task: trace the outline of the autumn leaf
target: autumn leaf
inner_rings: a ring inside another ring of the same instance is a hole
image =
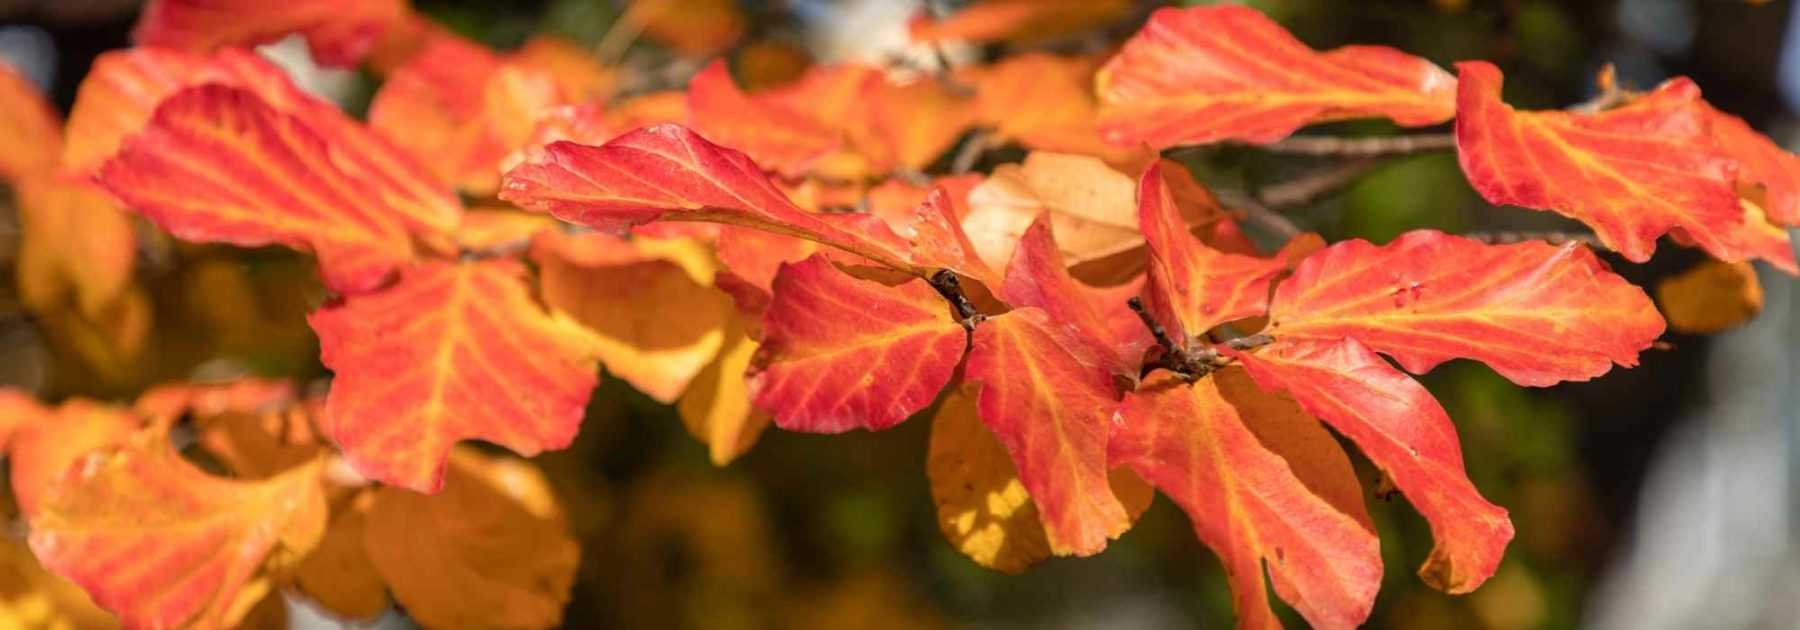
[[[354,65],[370,52],[385,29],[406,17],[411,12],[406,0],[297,0],[275,3],[252,0],[151,0],[145,7],[133,32],[133,41],[140,46],[206,52],[228,46],[249,47],[275,41],[291,33],[303,33],[314,56],[323,65],[342,67]]]
[[[1492,575],[1514,530],[1505,510],[1484,500],[1464,472],[1461,451],[1452,422],[1441,406],[1421,385],[1388,365],[1372,350],[1352,338],[1331,341],[1309,340],[1280,340],[1256,351],[1238,354],[1238,359],[1262,389],[1289,394],[1302,408],[1353,441],[1384,472],[1429,523],[1436,545],[1418,574],[1431,586],[1454,594],[1470,592]]]
[[[992,65],[960,71],[957,75],[976,86],[976,117],[981,126],[991,129],[996,139],[1016,142],[1030,149],[1101,157],[1108,163],[1136,172],[1148,159],[1138,147],[1114,147],[1103,140],[1098,126],[1099,106],[1092,87],[1097,60],[1080,57],[1062,57],[1044,53],[1032,52],[1005,58]]]
[[[540,292],[547,306],[568,314],[597,335],[598,353],[608,372],[660,402],[674,402],[704,367],[711,363],[725,342],[725,327],[733,312],[729,297],[711,288],[715,264],[702,245],[689,240],[621,239],[597,232],[575,236],[546,231],[532,241],[531,258],[540,268]]]
[[[540,119],[564,100],[558,82],[548,70],[501,57],[474,42],[445,36],[427,45],[388,77],[369,105],[369,128],[396,146],[405,149],[443,181],[455,182],[464,190],[479,196],[490,195],[498,188],[502,161],[530,141]]]
[[[722,51],[742,38],[747,29],[746,18],[736,2],[732,0],[631,0],[629,8],[620,20],[643,32],[645,36],[688,56],[702,57]]]
[[[538,628],[559,625],[581,554],[547,480],[535,466],[517,459],[487,456],[465,448],[452,453],[442,493],[426,496],[397,487],[378,487],[364,523],[364,547],[377,572],[409,615],[426,627]]]
[[[1714,118],[1693,82],[1679,77],[1622,107],[1598,113],[1551,111],[1518,112],[1500,100],[1501,73],[1485,61],[1458,64],[1461,75],[1456,131],[1459,159],[1471,183],[1489,202],[1557,212],[1588,224],[1606,246],[1635,262],[1648,261],[1658,236],[1672,232],[1728,263],[1757,257],[1791,273],[1799,273],[1786,232],[1768,223],[1759,208],[1741,206],[1737,187],[1739,162],[1715,144],[1712,133]]]
[[[1037,508],[1018,477],[1007,450],[980,421],[974,396],[957,387],[945,396],[932,422],[926,469],[935,503],[940,530],[956,549],[981,566],[1010,574],[1018,574],[1052,555]],[[1110,487],[1134,522],[1153,500],[1153,491],[1141,478],[1121,466],[1109,472]]]
[[[1146,329],[1125,304],[1127,297],[1084,285],[1069,275],[1052,233],[1050,216],[1046,215],[1034,222],[1019,241],[998,296],[1013,307],[1040,307],[1051,319],[1074,331],[1073,342],[1064,347],[1082,356],[1084,362],[1102,367],[1112,374],[1136,378],[1140,370],[1144,351],[1154,342]],[[1136,285],[1125,292],[1135,294]]]
[[[252,378],[243,378],[221,382],[164,383],[151,388],[140,394],[132,406],[132,411],[148,419],[159,421],[173,421],[188,413],[201,418],[229,414],[258,414],[281,411],[299,402],[293,383],[283,380]]]
[[[1716,334],[1739,326],[1756,316],[1763,309],[1764,293],[1753,267],[1747,263],[1730,263],[1709,259],[1677,275],[1660,281],[1656,288],[1656,300],[1667,317],[1670,329],[1689,334]]]
[[[263,593],[248,585],[271,555],[302,556],[317,545],[325,527],[326,507],[320,484],[319,459],[263,481],[235,481],[210,476],[184,461],[155,427],[116,449],[89,454],[54,483],[30,521],[29,545],[46,567],[84,587],[100,606],[118,615],[127,627],[232,626]]]
[[[1800,158],[1782,149],[1766,136],[1753,130],[1743,119],[1718,110],[1702,101],[1701,108],[1709,114],[1712,137],[1722,150],[1739,161],[1738,183],[1740,195],[1758,199],[1756,203],[1777,226],[1800,226]],[[1745,186],[1753,190],[1745,195]]]
[[[611,99],[621,81],[616,71],[601,64],[592,52],[578,43],[566,38],[548,34],[534,36],[512,55],[514,63],[546,72],[555,83],[564,99],[576,104],[601,103]]]
[[[62,124],[61,117],[36,86],[26,78],[10,63],[0,60],[0,131],[8,140],[10,147],[0,158],[0,182],[17,182],[29,175],[47,173],[56,168],[62,147]]]
[[[1313,493],[1296,476],[1282,457],[1264,447],[1211,377],[1191,384],[1171,373],[1159,372],[1126,397],[1119,411],[1122,427],[1109,446],[1111,460],[1129,465],[1182,507],[1192,522],[1197,536],[1219,555],[1234,595],[1240,628],[1280,628],[1262,583],[1265,563],[1276,592],[1316,628],[1354,628],[1367,619],[1380,585],[1382,564],[1374,531]]]
[[[853,147],[869,161],[877,172],[896,170],[923,171],[954,145],[975,121],[975,111],[969,98],[959,94],[943,81],[925,77],[901,83],[881,82],[867,106],[866,122],[858,121],[847,129]]]
[[[524,212],[505,204],[475,207],[464,212],[455,235],[455,243],[460,250],[471,252],[515,253],[527,249],[537,233],[559,229],[561,224],[550,217],[541,214]]]
[[[16,628],[69,629],[85,628],[104,629],[119,628],[118,620],[112,615],[97,607],[87,593],[78,586],[45,570],[23,541],[0,540],[0,591],[7,595],[0,603],[0,626]]]
[[[395,166],[382,153],[357,153],[358,142],[326,135],[332,128],[309,125],[305,119],[275,109],[251,92],[216,84],[183,90],[163,103],[145,130],[127,142],[121,152],[101,168],[99,184],[152,221],[183,240],[255,246],[277,243],[316,253],[327,285],[347,294],[371,290],[388,279],[393,270],[415,257],[414,236],[444,236],[456,222],[461,207],[447,190],[421,190],[393,177]]]
[[[372,620],[386,610],[390,603],[386,583],[378,572],[367,550],[366,533],[369,527],[369,513],[376,495],[380,489],[358,492],[334,510],[334,514],[318,547],[295,567],[293,576],[295,586],[320,606],[335,615],[353,620]]]
[[[7,452],[13,496],[24,514],[34,514],[43,498],[68,468],[89,452],[118,444],[128,437],[142,425],[140,419],[122,409],[82,399],[68,400],[53,410],[21,397],[12,400],[3,411],[20,414],[10,432],[10,445]]]
[[[456,441],[481,438],[525,455],[566,447],[575,435],[597,377],[599,340],[568,316],[546,312],[531,296],[521,265],[510,259],[466,262],[433,261],[405,270],[397,284],[383,291],[349,298],[308,315],[308,322],[319,335],[322,362],[336,373],[321,426],[352,466],[366,477],[420,492],[434,492],[442,485],[445,458]]]
[[[1134,4],[1128,0],[982,0],[970,3],[946,18],[933,18],[925,13],[908,24],[911,39],[918,42],[933,42],[945,40],[960,40],[974,42],[1006,41],[1023,45],[1053,41],[1119,21],[1130,14]]]
[[[1145,294],[1147,307],[1178,344],[1186,344],[1213,327],[1241,318],[1260,314],[1266,310],[1272,281],[1286,267],[1282,261],[1225,253],[1211,248],[1190,233],[1157,163],[1146,170],[1140,179],[1138,203],[1139,220],[1150,253]]]
[[[842,147],[845,140],[842,132],[802,109],[790,108],[772,98],[756,98],[742,92],[731,77],[727,66],[723,60],[709,64],[689,82],[687,105],[695,130],[713,142],[741,150],[759,165],[789,177],[802,176],[819,161]],[[878,77],[872,73],[860,75],[868,86]]]
[[[37,313],[46,314],[72,307],[89,320],[101,320],[107,310],[117,304],[132,282],[138,241],[130,219],[111,197],[92,186],[41,173],[15,183],[14,190],[21,235],[17,264],[18,299]]]
[[[894,233],[885,223],[864,215],[825,215],[809,213],[796,205],[744,154],[712,143],[689,130],[675,125],[658,125],[631,132],[597,147],[558,141],[547,146],[543,152],[509,172],[501,197],[529,209],[548,212],[565,220],[613,232],[653,220],[704,221],[749,227],[816,241],[868,259],[874,263],[925,278],[942,266],[915,261],[914,245]]]
[[[1087,365],[1062,345],[1056,323],[1041,309],[1026,306],[978,324],[964,373],[967,380],[979,387],[976,403],[981,420],[1005,447],[1028,494],[1038,507],[1051,551],[1057,555],[1092,556],[1131,526],[1128,514],[1108,485],[1106,449],[1117,403],[1111,376],[1102,368]]]
[[[1110,142],[1123,145],[1148,144],[1155,148],[1229,141],[1263,144],[1279,141],[1305,125],[1348,119],[1384,117],[1404,126],[1423,126],[1445,122],[1457,113],[1455,79],[1427,60],[1380,46],[1349,46],[1321,53],[1312,49],[1255,9],[1232,4],[1158,9],[1149,20],[1099,72],[1096,81],[1101,106],[1101,128]]]
[[[968,335],[943,298],[922,280],[913,279],[894,287],[848,275],[817,254],[797,264],[784,264],[774,282],[773,299],[764,315],[762,345],[749,377],[755,406],[769,412],[783,429],[835,434],[857,428],[876,430],[890,428],[929,405],[950,379],[968,343]]]
[[[1663,323],[1645,292],[1613,273],[1585,246],[1575,243],[1556,246],[1534,241],[1508,245],[1489,245],[1471,239],[1425,230],[1406,233],[1383,247],[1359,240],[1343,241],[1307,258],[1277,290],[1270,309],[1269,332],[1279,339],[1328,341],[1348,337],[1395,359],[1406,370],[1421,374],[1450,359],[1465,358],[1482,361],[1513,382],[1529,386],[1545,386],[1568,380],[1586,380],[1607,372],[1615,364],[1630,368],[1663,331]]]
[[[677,410],[689,434],[707,445],[710,460],[716,465],[724,466],[749,451],[772,420],[769,414],[752,406],[750,389],[744,377],[760,344],[748,337],[745,323],[739,318],[731,318],[725,329],[725,342],[712,363],[708,364],[689,384],[677,405]]]

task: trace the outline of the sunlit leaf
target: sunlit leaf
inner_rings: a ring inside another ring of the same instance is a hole
[[[1124,295],[1084,285],[1069,275],[1052,232],[1049,217],[1045,216],[1033,223],[1020,240],[998,296],[1012,306],[1042,308],[1049,317],[1074,331],[1073,340],[1066,348],[1082,355],[1084,359],[1114,374],[1134,378],[1138,375],[1144,351],[1154,342],[1149,332],[1126,306],[1126,298],[1137,293],[1136,285],[1128,286]]]
[[[1384,117],[1404,126],[1430,125],[1448,121],[1456,112],[1456,79],[1427,60],[1381,46],[1349,46],[1321,53],[1310,48],[1254,8],[1222,4],[1181,9],[1164,7],[1152,14],[1147,24],[1099,72],[1097,80],[1103,130],[1110,142],[1131,145],[1145,143],[1157,148],[1232,140],[1260,144],[1277,141],[1308,124],[1358,118]]]
[[[1279,339],[1328,341],[1348,337],[1391,357],[1407,370],[1419,374],[1455,357],[1479,360],[1520,385],[1544,386],[1567,380],[1586,380],[1605,373],[1615,364],[1630,368],[1663,331],[1663,323],[1645,292],[1609,271],[1584,245],[1553,246],[1539,241],[1495,246],[1429,230],[1409,232],[1382,247],[1359,240],[1343,241],[1307,258],[1277,290],[1270,312],[1270,332]]]
[[[1490,202],[1558,212],[1590,225],[1604,244],[1632,261],[1648,261],[1658,237],[1671,232],[1729,263],[1758,257],[1790,273],[1799,273],[1786,232],[1768,223],[1759,209],[1741,204],[1737,188],[1739,162],[1713,142],[1712,125],[1714,117],[1691,80],[1676,78],[1630,104],[1598,113],[1551,111],[1518,111],[1500,101],[1501,73],[1485,61],[1459,63],[1460,79],[1456,140],[1462,167],[1477,191]]]
[[[1263,575],[1265,563],[1276,592],[1316,628],[1353,628],[1367,619],[1381,581],[1382,564],[1374,531],[1315,495],[1297,478],[1282,457],[1264,447],[1210,377],[1191,384],[1167,372],[1159,372],[1126,397],[1119,413],[1123,425],[1108,449],[1114,461],[1129,465],[1184,509],[1200,538],[1219,555],[1233,591],[1240,628],[1281,628],[1268,604]]]
[[[317,545],[325,527],[326,507],[321,489],[319,460],[262,481],[239,481],[212,477],[183,460],[154,428],[119,448],[90,454],[60,477],[30,520],[29,544],[47,568],[83,586],[100,606],[118,615],[130,627],[229,626],[248,608],[240,598],[255,602],[262,594],[247,586],[271,554],[303,555]]]
[[[716,465],[724,466],[749,450],[772,420],[769,414],[752,406],[746,374],[759,345],[746,334],[745,325],[739,318],[733,317],[725,329],[725,342],[714,360],[696,375],[677,404],[677,410],[690,435],[706,444],[710,459]]]
[[[21,398],[12,399],[5,409],[8,413],[18,412],[29,415],[14,420],[8,452],[12,492],[22,512],[28,515],[35,513],[42,498],[69,467],[89,452],[120,443],[141,426],[140,420],[125,410],[81,399],[68,400],[53,410]]]
[[[1061,345],[1056,325],[1043,310],[1027,306],[988,320],[977,326],[965,371],[966,379],[979,387],[976,403],[981,420],[1007,449],[1025,489],[1038,507],[1051,551],[1058,555],[1093,555],[1131,526],[1129,516],[1108,485],[1106,447],[1118,403],[1110,375],[1102,368],[1087,365]]]
[[[1682,273],[1659,282],[1656,288],[1656,300],[1668,320],[1669,327],[1676,331],[1691,334],[1714,334],[1734,328],[1755,317],[1763,309],[1764,293],[1753,267],[1746,263],[1728,263],[1709,259]]]
[[[352,297],[309,315],[308,321],[320,337],[322,363],[336,373],[321,426],[355,470],[372,479],[421,492],[434,492],[442,485],[445,458],[456,441],[479,438],[527,455],[568,446],[576,433],[598,371],[599,342],[593,334],[565,315],[548,313],[531,297],[522,266],[508,259],[467,262],[434,261],[406,270],[396,285],[380,292]]]
[[[133,40],[137,45],[205,52],[228,46],[246,47],[272,42],[292,33],[303,33],[314,56],[321,64],[332,66],[351,66],[367,55],[387,28],[406,17],[410,10],[405,0],[296,0],[274,3],[257,0],[149,0],[133,32]]]
[[[1221,252],[1210,247],[1189,233],[1172,194],[1161,174],[1162,165],[1157,164],[1146,170],[1140,180],[1138,195],[1139,221],[1150,252],[1145,305],[1176,341],[1182,344],[1216,326],[1237,319],[1262,313],[1267,308],[1270,287],[1276,275],[1286,268],[1280,259],[1265,259]]]
[[[892,427],[931,403],[951,377],[968,343],[967,333],[954,318],[945,300],[923,281],[915,279],[894,287],[852,277],[821,256],[814,256],[799,263],[784,265],[774,282],[774,297],[764,316],[762,346],[749,379],[756,406],[773,414],[776,424],[786,429],[833,434],[857,428],[876,430]]]
[[[251,92],[215,84],[183,90],[163,103],[145,130],[129,140],[117,156],[101,168],[99,183],[156,224],[185,240],[256,246],[277,243],[316,253],[327,285],[346,293],[373,289],[415,256],[414,236],[444,237],[457,220],[461,207],[447,190],[420,190],[397,178],[389,154],[357,152],[360,142],[328,134],[358,128],[314,126],[304,118],[277,110]]]
[[[733,308],[727,296],[711,288],[714,262],[700,244],[687,240],[622,239],[599,233],[571,236],[547,231],[532,242],[531,258],[540,269],[540,292],[547,306],[568,314],[598,335],[598,353],[608,372],[655,399],[667,403],[677,400],[693,378],[716,357],[725,341],[725,328]]]
[[[1288,393],[1305,410],[1350,439],[1387,475],[1430,525],[1436,545],[1418,574],[1431,586],[1452,593],[1468,593],[1492,575],[1514,530],[1505,510],[1484,500],[1465,474],[1455,427],[1444,410],[1421,385],[1388,365],[1373,351],[1351,338],[1332,341],[1282,341],[1238,357],[1258,384],[1268,390]]]

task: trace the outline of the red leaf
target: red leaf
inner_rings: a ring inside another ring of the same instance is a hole
[[[1457,144],[1462,167],[1476,190],[1492,203],[1555,211],[1588,224],[1605,244],[1631,261],[1647,261],[1664,232],[1689,239],[1716,257],[1730,262],[1759,257],[1791,273],[1799,273],[1785,232],[1767,223],[1758,212],[1741,206],[1736,186],[1740,164],[1713,143],[1710,112],[1692,81],[1677,78],[1625,106],[1595,114],[1548,111],[1519,112],[1501,102],[1500,70],[1483,61],[1458,64],[1462,77],[1458,95]]]
[[[1380,46],[1349,46],[1321,53],[1311,49],[1257,10],[1233,4],[1178,9],[1160,8],[1097,75],[1102,129],[1111,143],[1129,145],[1148,144],[1156,148],[1233,141],[1261,144],[1279,141],[1305,125],[1348,119],[1386,117],[1405,127],[1442,123],[1455,115],[1454,78],[1426,60]]]
[[[1766,136],[1753,130],[1743,119],[1704,105],[1704,109],[1710,114],[1713,139],[1718,143],[1721,149],[1740,161],[1739,182],[1762,188],[1763,201],[1759,203],[1772,222],[1784,226],[1800,225],[1800,158],[1780,148]]]
[[[988,320],[977,326],[964,377],[979,386],[977,405],[981,419],[1007,449],[1025,489],[1038,506],[1052,551],[1058,555],[1093,555],[1131,526],[1128,514],[1109,487],[1106,448],[1118,403],[1111,377],[1104,369],[1087,365],[1060,343],[1058,327],[1042,309],[1025,307]]]
[[[354,297],[312,313],[307,319],[319,336],[322,362],[336,373],[321,426],[354,468],[369,478],[423,492],[434,492],[441,486],[448,452],[461,439],[481,439],[526,455],[566,447],[575,436],[597,376],[599,351],[593,335],[569,317],[548,313],[532,298],[523,267],[509,258],[465,263],[433,261],[405,270],[397,284],[383,291]]]
[[[626,134],[598,147],[559,141],[508,174],[501,197],[530,209],[550,212],[562,219],[611,232],[654,220],[705,221],[739,225],[813,240],[869,259],[875,263],[927,278],[938,267],[933,260],[915,260],[914,245],[894,234],[884,223],[866,215],[822,215],[805,212],[778,189],[745,154],[711,143],[690,130],[674,125],[656,125]]]
[[[796,264],[783,264],[774,282],[774,294],[763,319],[763,345],[748,377],[756,406],[771,413],[781,428],[818,433],[838,433],[857,428],[879,430],[894,426],[930,404],[951,378],[968,344],[968,334],[953,317],[946,302],[921,280],[913,279],[895,287],[855,278],[839,270],[824,257],[816,255]]]
[[[1324,342],[1349,337],[1393,358],[1409,371],[1420,374],[1453,357],[1484,361],[1502,375],[1522,385],[1545,386],[1567,380],[1585,380],[1606,373],[1614,363],[1630,368],[1665,328],[1662,319],[1645,292],[1609,271],[1586,247],[1575,243],[1557,247],[1539,241],[1497,246],[1434,231],[1414,231],[1380,247],[1361,240],[1343,241],[1307,258],[1279,288],[1270,310],[1270,333],[1283,340],[1309,339]]]
[[[1285,268],[1284,261],[1224,253],[1209,247],[1191,234],[1161,173],[1160,161],[1145,171],[1139,182],[1138,203],[1140,225],[1150,251],[1146,305],[1177,343],[1184,343],[1214,327],[1230,321],[1263,313],[1267,308],[1271,283]]]
[[[1113,462],[1126,464],[1178,503],[1190,517],[1198,537],[1219,555],[1234,593],[1240,628],[1281,628],[1269,605],[1263,579],[1264,562],[1278,594],[1316,628],[1353,628],[1367,619],[1380,586],[1382,565],[1375,533],[1308,490],[1283,459],[1263,446],[1246,426],[1237,409],[1222,396],[1215,378],[1204,378],[1192,384],[1161,371],[1124,400],[1119,413],[1123,425],[1109,447]]]
[[[1389,366],[1374,352],[1352,338],[1337,341],[1281,340],[1256,352],[1239,354],[1239,359],[1258,384],[1268,391],[1286,391],[1307,411],[1353,441],[1378,466],[1384,470],[1431,526],[1436,545],[1419,573],[1429,585],[1454,594],[1467,593],[1492,576],[1514,531],[1505,510],[1484,500],[1466,476],[1454,426],[1443,409],[1421,385]]]
[[[1125,306],[1125,296],[1116,296],[1113,292],[1086,286],[1069,275],[1053,236],[1049,214],[1040,216],[1025,232],[1013,254],[999,297],[1015,307],[1035,307],[1043,309],[1048,317],[1074,331],[1073,342],[1066,347],[1082,356],[1084,362],[1104,368],[1110,373],[1134,378],[1138,375],[1144,352],[1153,342],[1146,329]]]
[[[358,128],[312,125],[305,119],[276,109],[250,91],[210,84],[181,91],[160,106],[148,127],[100,169],[99,183],[162,228],[185,240],[254,246],[281,244],[316,253],[327,285],[343,293],[373,290],[416,255],[412,236],[447,238],[461,210],[447,190],[420,190],[405,167],[391,162],[389,153],[360,151],[360,142],[332,134]]]
[[[321,468],[318,459],[266,480],[241,481],[212,477],[187,462],[159,435],[142,435],[120,449],[91,454],[61,477],[30,522],[29,545],[46,568],[82,586],[100,606],[118,615],[128,628],[230,627],[248,607],[239,602],[245,587],[273,551],[302,555],[317,545],[324,532],[327,507],[320,483]]]
[[[145,7],[133,34],[133,40],[139,46],[172,48],[206,53],[227,46],[248,47],[275,41],[291,33],[299,32],[305,35],[314,57],[323,65],[343,67],[354,65],[370,52],[383,32],[409,15],[409,8],[404,0],[291,0],[280,2],[261,0],[151,0]]]

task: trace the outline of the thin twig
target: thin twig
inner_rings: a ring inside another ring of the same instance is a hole
[[[1225,207],[1236,209],[1241,212],[1244,221],[1274,235],[1284,242],[1302,233],[1301,229],[1287,217],[1276,211],[1265,206],[1250,195],[1238,191],[1220,190],[1214,194]]]
[[[1145,366],[1146,370],[1160,367],[1178,375],[1188,382],[1193,382],[1220,368],[1227,366],[1234,360],[1230,352],[1220,351],[1222,347],[1234,351],[1245,351],[1272,343],[1275,339],[1267,334],[1259,334],[1236,338],[1217,345],[1194,348],[1178,345],[1169,337],[1165,329],[1148,311],[1139,296],[1127,299],[1127,305],[1149,330],[1162,351],[1155,362]]]
[[[948,301],[957,315],[959,322],[966,330],[973,331],[976,325],[986,318],[981,314],[967,298],[960,286],[960,282],[956,274],[948,269],[941,269],[930,277],[929,282],[938,293]]]
[[[1297,136],[1261,146],[1267,152],[1320,156],[1353,157],[1368,157],[1409,154],[1453,149],[1455,145],[1454,133],[1442,133],[1350,138],[1327,136]]]
[[[1324,195],[1344,187],[1380,165],[1381,161],[1374,158],[1356,158],[1314,171],[1294,179],[1261,188],[1257,191],[1257,198],[1265,205],[1273,208],[1294,207],[1307,205]]]
[[[1491,244],[1509,244],[1530,241],[1541,241],[1556,245],[1571,243],[1581,243],[1597,249],[1609,249],[1595,234],[1582,232],[1550,231],[1484,231],[1464,234],[1465,237]]]
[[[983,153],[987,151],[995,142],[995,138],[988,132],[984,130],[974,132],[959,149],[952,162],[951,168],[952,174],[961,175],[970,172]]]

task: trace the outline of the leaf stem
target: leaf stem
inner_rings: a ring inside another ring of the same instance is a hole
[[[951,306],[960,323],[966,330],[973,331],[975,326],[986,318],[984,317],[967,298],[963,292],[957,275],[949,269],[941,269],[933,274],[928,281],[931,285]]]

